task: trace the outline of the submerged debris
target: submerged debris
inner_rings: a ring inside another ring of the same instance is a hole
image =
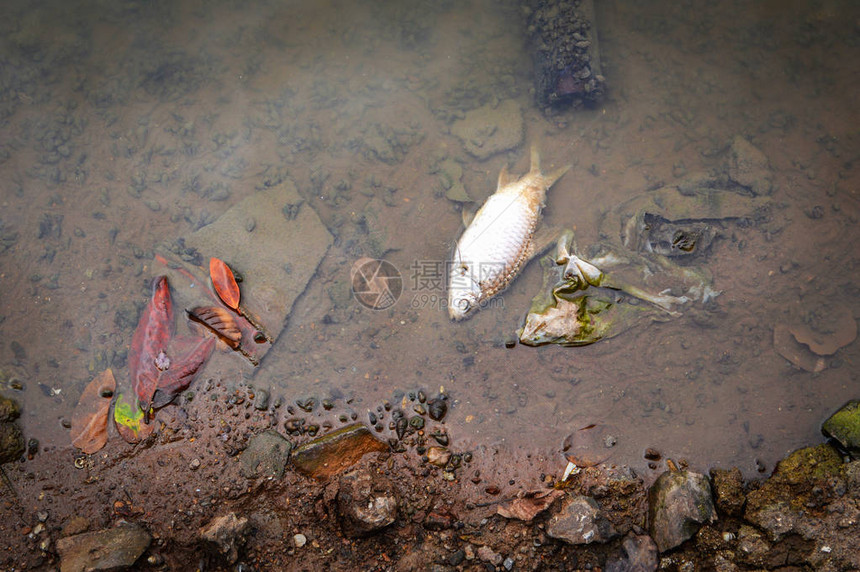
[[[556,2],[540,1],[532,3],[533,7],[528,19],[528,32],[534,55],[534,61],[537,104],[548,113],[568,107],[595,103],[602,100],[606,87],[601,71],[596,28],[594,24],[594,10],[591,0],[564,0]]]
[[[823,305],[810,311],[803,323],[782,323],[774,326],[773,342],[775,351],[796,366],[809,372],[818,373],[829,367],[829,358],[841,348],[853,342],[857,335],[857,324],[850,309],[839,305]]]

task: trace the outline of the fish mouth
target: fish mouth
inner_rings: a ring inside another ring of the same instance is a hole
[[[477,304],[471,301],[466,297],[449,297],[448,306],[448,312],[451,319],[455,321],[459,321],[464,319],[470,315],[477,306]]]

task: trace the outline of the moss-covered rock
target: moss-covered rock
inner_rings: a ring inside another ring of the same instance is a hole
[[[6,422],[13,421],[20,416],[20,406],[15,400],[1,396],[0,397],[0,422]]]
[[[825,479],[829,477],[835,477],[842,478],[843,465],[842,458],[834,448],[825,444],[817,446],[803,448],[794,452],[778,463],[773,476],[768,482],[781,482],[791,484],[803,484],[818,479]]]
[[[18,426],[15,421],[20,415],[20,407],[15,400],[0,396],[0,464],[14,461],[21,457],[24,451],[24,441],[23,436]]]
[[[836,440],[849,454],[854,459],[860,459],[860,400],[851,400],[824,422],[822,428],[822,433],[829,438]]]
[[[717,508],[729,515],[734,516],[740,516],[745,502],[745,496],[743,478],[740,470],[736,467],[730,470],[716,469],[711,470],[711,477],[713,485]]]
[[[24,440],[20,430],[16,423],[7,422],[5,423],[0,423],[0,464],[14,461],[20,458],[24,451]]]
[[[768,531],[775,541],[790,531],[805,536],[814,532],[812,527],[817,515],[830,501],[844,493],[845,487],[844,465],[838,452],[829,445],[825,444],[797,450],[778,463],[775,472],[758,490],[750,492],[747,496],[746,519]]]

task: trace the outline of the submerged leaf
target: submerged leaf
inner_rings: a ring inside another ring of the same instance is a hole
[[[162,373],[158,386],[152,401],[152,407],[156,409],[168,404],[182,391],[188,388],[211,355],[215,346],[215,338],[210,338],[205,340],[201,340],[193,349],[177,360],[175,365]]]
[[[144,412],[142,411],[136,398],[133,403],[125,401],[123,394],[118,394],[114,408],[114,420],[118,431],[125,441],[132,444],[137,443],[147,438],[153,431],[155,427],[154,423],[144,423]]]
[[[148,407],[157,386],[160,370],[158,366],[164,364],[164,353],[174,333],[174,325],[172,301],[166,276],[159,276],[153,283],[153,293],[150,301],[142,313],[138,326],[133,336],[129,352],[129,369],[132,387],[140,402]]]
[[[107,441],[107,427],[110,405],[116,386],[116,382],[111,369],[107,369],[91,381],[84,390],[78,403],[72,415],[71,428],[72,444],[87,454],[91,454],[103,448]]]
[[[242,338],[242,333],[230,312],[222,308],[213,306],[209,307],[198,307],[194,308],[188,312],[189,318],[205,326],[216,334],[230,347],[235,350],[240,346]]]
[[[217,258],[214,257],[210,259],[210,276],[215,290],[218,295],[225,305],[235,310],[239,307],[240,293],[238,284],[232,271],[227,264]]]

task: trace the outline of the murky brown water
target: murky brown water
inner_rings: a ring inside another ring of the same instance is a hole
[[[839,306],[860,315],[857,280],[858,205],[860,10],[853,2],[596,2],[601,52],[610,95],[603,106],[547,119],[533,106],[531,66],[518,6],[498,3],[354,3],[72,2],[10,7],[0,26],[0,231],[0,366],[3,392],[23,401],[27,434],[46,446],[67,447],[63,426],[88,379],[110,364],[126,376],[123,357],[153,272],[151,254],[157,244],[187,235],[276,178],[291,177],[337,239],[257,373],[227,355],[215,356],[204,376],[267,387],[289,401],[309,395],[353,398],[350,407],[362,415],[396,390],[445,388],[455,403],[447,420],[453,437],[476,444],[503,444],[513,449],[559,447],[566,434],[591,422],[610,423],[619,442],[613,460],[641,467],[646,446],[700,467],[736,465],[752,474],[757,459],[768,467],[788,450],[819,439],[819,423],[857,392],[858,343],[843,348],[819,375],[799,371],[772,350],[773,325],[825,314]],[[595,242],[601,214],[659,182],[719,166],[715,154],[737,135],[749,137],[770,159],[776,187],[771,220],[758,227],[730,228],[707,260],[720,294],[715,311],[641,328],[585,348],[505,348],[540,285],[540,269],[533,263],[503,296],[501,306],[454,324],[436,302],[445,291],[425,282],[428,265],[445,260],[462,227],[459,209],[445,198],[431,169],[445,155],[463,164],[465,189],[477,198],[493,192],[500,167],[527,170],[527,143],[538,142],[545,165],[575,165],[549,193],[546,222],[575,228],[580,246]],[[513,98],[525,108],[526,145],[482,162],[472,159],[448,130],[454,115],[496,99]],[[393,309],[365,310],[349,298],[349,269],[357,257],[383,255],[404,273],[404,293]],[[259,244],[282,252],[285,262],[303,255],[303,244]],[[370,225],[359,220],[371,199],[383,209]]]

